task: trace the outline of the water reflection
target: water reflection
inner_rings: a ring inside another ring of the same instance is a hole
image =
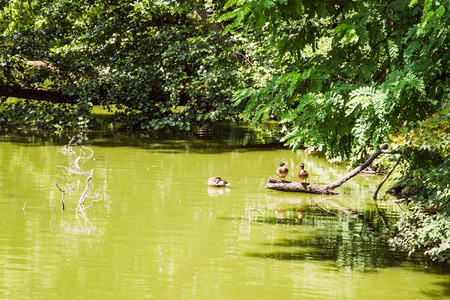
[[[362,224],[356,219],[350,216],[330,216],[329,212],[318,209],[301,207],[301,209],[293,207],[289,210],[286,205],[281,206],[278,202],[274,217],[266,217],[261,221],[265,224],[277,224],[296,225],[300,224],[308,230],[296,232],[297,238],[283,238],[277,239],[270,243],[261,243],[268,248],[259,252],[247,252],[246,256],[282,260],[309,260],[328,261],[333,263],[340,268],[345,268],[349,267],[353,269],[366,272],[378,268],[398,265],[406,260],[404,256],[388,246],[387,240],[375,237],[369,239],[361,234]],[[315,229],[314,235],[310,229]]]
[[[357,207],[357,203],[347,195],[330,196],[324,195],[311,195],[300,193],[285,193],[275,192],[264,194],[267,202],[266,213],[252,220],[252,224],[266,224],[292,226],[293,234],[296,238],[281,237],[270,242],[260,243],[267,248],[261,248],[259,252],[247,252],[246,255],[250,257],[281,260],[312,261],[310,260],[327,261],[334,264],[339,268],[348,268],[365,272],[374,270],[381,267],[389,267],[399,265],[405,261],[406,255],[397,252],[389,246],[387,232],[393,224],[397,214],[387,215],[386,211],[378,210],[362,210]]]
[[[237,147],[250,150],[248,147],[255,147],[262,150],[267,149],[267,146],[273,145],[277,147],[281,145],[279,141],[280,135],[277,130],[278,126],[276,123],[267,123],[262,125],[257,128],[248,124],[224,123],[220,123],[213,126],[208,126],[200,128],[194,132],[188,132],[173,130],[164,130],[132,133],[128,132],[99,131],[75,133],[67,132],[46,132],[31,130],[14,130],[6,128],[0,128],[0,142],[28,143],[34,145],[48,145],[52,144],[61,145],[66,144],[75,135],[80,143],[104,147],[128,147],[130,146],[146,148],[152,150],[162,152],[166,151],[170,153],[192,151],[196,152],[213,153],[228,151]]]
[[[232,140],[240,129],[224,131],[223,141],[215,140],[216,132],[210,129],[201,137],[176,135],[170,138],[148,134],[86,133],[81,142],[93,148],[99,159],[86,161],[85,169],[94,169],[99,181],[108,180],[108,198],[91,207],[88,220],[76,218],[77,199],[67,201],[67,208],[63,213],[58,202],[61,195],[55,184],[55,176],[59,171],[58,166],[73,162],[55,151],[73,136],[46,138],[38,133],[28,136],[10,132],[0,138],[0,227],[0,263],[4,268],[0,293],[11,299],[57,299],[70,295],[91,299],[196,298],[255,299],[274,298],[303,299],[307,298],[334,299],[382,299],[394,295],[404,299],[419,298],[425,295],[448,296],[449,274],[418,272],[416,265],[405,264],[405,258],[386,245],[387,231],[402,210],[383,201],[372,202],[372,191],[378,184],[377,177],[355,177],[339,190],[341,195],[334,197],[272,191],[264,189],[267,178],[275,176],[275,167],[283,160],[292,170],[299,161],[305,162],[313,183],[328,183],[346,172],[345,168],[331,165],[316,155],[282,148],[251,132],[255,138],[244,148],[248,136]],[[233,184],[228,188],[208,188],[207,179],[218,174]],[[55,209],[49,202],[53,199]],[[376,294],[367,295],[369,290]]]
[[[302,201],[297,200],[297,206],[295,207],[295,211],[291,208],[290,207],[289,203],[286,202],[281,200],[278,200],[276,204],[275,214],[278,222],[280,223],[289,222],[290,218],[289,215],[290,212],[294,212],[294,215],[293,220],[294,224],[301,225],[302,222],[306,212],[309,207],[310,206],[305,203],[300,202]]]
[[[208,195],[212,197],[214,197],[222,195],[229,194],[230,192],[230,188],[218,187],[208,187]]]

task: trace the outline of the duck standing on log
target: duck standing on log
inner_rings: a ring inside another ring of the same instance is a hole
[[[289,171],[287,167],[286,167],[284,162],[281,162],[280,165],[277,170],[277,174],[280,178],[280,180],[285,181],[285,177],[286,177]]]
[[[219,177],[211,177],[208,181],[208,185],[210,186],[217,187],[221,187],[228,186],[231,184],[224,180]]]
[[[306,182],[307,177],[308,179],[308,174],[306,170],[304,170],[304,165],[305,164],[301,163],[297,166],[297,168],[301,168],[300,169],[297,174],[298,177],[300,182],[303,180],[305,184]]]

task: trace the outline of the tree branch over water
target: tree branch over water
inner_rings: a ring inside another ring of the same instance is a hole
[[[0,85],[0,97],[13,97],[17,98],[34,100],[43,101],[54,103],[59,103],[74,104],[77,102],[78,96],[69,96],[57,91],[52,90],[36,89],[29,89],[25,88],[2,85]]]

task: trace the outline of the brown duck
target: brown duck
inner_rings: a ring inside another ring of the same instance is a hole
[[[210,186],[217,187],[221,187],[228,186],[231,184],[224,180],[219,177],[211,177],[208,181],[208,185]]]
[[[277,175],[281,178],[279,179],[285,181],[285,177],[286,177],[289,171],[287,167],[286,167],[284,162],[281,162],[280,165],[277,170]]]
[[[297,168],[301,168],[300,169],[297,174],[298,177],[300,182],[304,181],[305,184],[306,182],[307,177],[308,179],[308,174],[306,170],[304,170],[304,165],[305,164],[301,163],[297,166]]]

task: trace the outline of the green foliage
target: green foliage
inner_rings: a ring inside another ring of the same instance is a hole
[[[400,147],[405,147],[414,148],[425,151],[437,153],[440,157],[446,157],[450,152],[450,133],[449,129],[450,115],[450,101],[447,101],[437,112],[425,120],[410,124],[410,127],[402,127],[397,135],[393,136],[389,138]]]
[[[448,29],[449,19],[442,13],[450,7],[448,0],[441,4],[431,1],[426,6],[400,1],[381,3],[366,2],[362,5],[355,5],[352,1],[319,3],[291,1],[241,1],[229,0],[226,6],[235,9],[222,16],[222,20],[232,19],[244,22],[244,29],[259,28],[272,34],[273,44],[278,45],[281,60],[286,52],[292,53],[294,60],[287,63],[285,73],[280,72],[262,88],[249,88],[235,94],[236,103],[244,103],[248,101],[245,118],[257,122],[270,117],[285,123],[285,140],[293,149],[304,145],[320,149],[330,157],[364,157],[366,149],[375,148],[381,143],[389,141],[388,135],[396,132],[397,128],[426,118],[436,111],[448,95],[447,62],[450,57],[445,49],[448,44]],[[239,30],[238,24],[230,23],[227,30]],[[428,13],[435,10],[440,14]]]
[[[399,180],[409,189],[404,194],[414,207],[413,213],[404,214],[396,225],[399,234],[392,240],[395,244],[411,253],[424,253],[434,260],[445,261],[450,260],[449,242],[450,210],[450,138],[449,116],[450,103],[446,103],[434,114],[425,120],[415,123],[408,128],[402,127],[398,135],[390,137],[398,147],[405,147],[404,156],[407,163],[402,170]]]
[[[70,96],[77,95],[76,117],[89,117],[91,107],[95,104],[109,108],[113,106],[120,108],[112,120],[117,127],[145,130],[172,127],[188,130],[206,123],[236,118],[239,112],[229,104],[233,93],[247,81],[234,54],[240,46],[237,42],[229,43],[214,31],[209,31],[204,23],[195,16],[195,10],[211,10],[215,4],[210,1],[192,1],[180,3],[173,1],[128,1],[112,2],[107,0],[93,1],[76,1],[56,0],[52,1],[12,1],[0,11],[0,50],[2,69],[0,73],[0,85],[36,88],[49,87]],[[51,68],[35,68],[27,66],[24,62],[33,60],[46,61]]]
[[[56,105],[50,103],[31,101],[16,101],[4,103],[1,107],[3,111],[0,116],[0,124],[5,124],[11,127],[21,127],[25,123],[30,127],[36,129],[53,129],[62,130],[66,128],[73,128],[82,131],[86,130],[92,119],[87,115],[78,112],[78,108],[74,106],[64,105]]]
[[[448,217],[440,214],[430,214],[422,210],[419,206],[415,206],[411,212],[404,214],[403,218],[397,223],[398,232],[395,238],[393,238],[393,242],[401,247],[405,251],[407,251],[410,255],[423,253],[432,259],[432,260],[444,262],[450,260],[450,231],[448,230],[450,227],[450,222]]]

